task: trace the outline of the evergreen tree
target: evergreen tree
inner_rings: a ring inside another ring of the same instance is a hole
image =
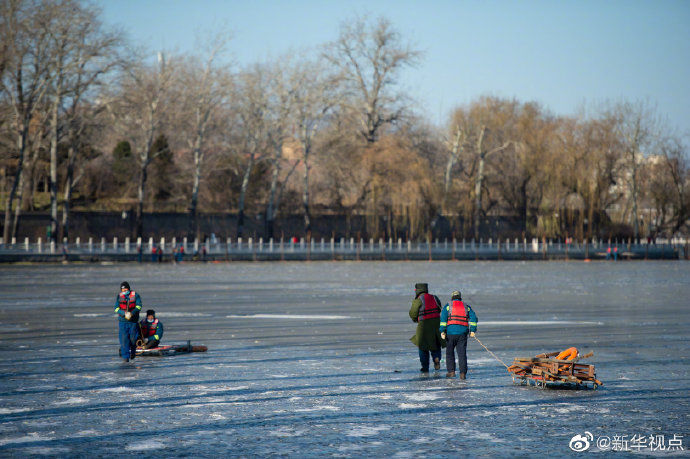
[[[112,154],[113,158],[112,165],[112,170],[117,186],[121,187],[131,180],[132,175],[135,173],[136,169],[130,143],[127,141],[120,141],[115,147]]]
[[[164,135],[159,135],[154,142],[151,148],[150,154],[154,159],[151,164],[151,193],[154,203],[161,203],[170,199],[173,193],[173,179],[175,168],[174,159],[173,154],[169,147],[167,139]]]

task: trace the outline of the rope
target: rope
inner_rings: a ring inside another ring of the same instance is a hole
[[[508,365],[507,365],[491,351],[482,343],[481,342],[475,335],[474,337],[477,342],[497,360],[501,363],[507,368],[505,369],[509,369]]]

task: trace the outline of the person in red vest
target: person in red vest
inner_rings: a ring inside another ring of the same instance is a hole
[[[429,373],[429,352],[433,359],[435,371],[440,369],[441,349],[443,345],[439,329],[441,307],[441,303],[437,296],[428,293],[428,284],[424,283],[417,283],[415,286],[415,297],[410,308],[409,315],[413,322],[417,322],[416,334],[410,339],[419,349],[419,356],[421,364],[421,373]]]
[[[120,286],[121,292],[116,296],[115,307],[115,312],[118,316],[119,328],[120,355],[123,360],[127,362],[134,359],[136,354],[136,343],[139,337],[139,328],[138,324],[140,311],[142,307],[142,300],[138,293],[132,290],[128,282],[124,281]]]
[[[446,377],[450,378],[455,377],[455,358],[454,351],[457,350],[459,375],[460,379],[465,379],[467,371],[467,357],[466,352],[468,332],[474,338],[477,326],[477,316],[468,303],[463,302],[459,291],[453,291],[451,297],[451,302],[445,305],[441,313],[440,324],[440,330],[442,338],[447,339],[446,356],[446,362],[447,372]]]
[[[143,349],[149,349],[154,348],[158,346],[163,335],[163,324],[155,316],[155,310],[146,310],[146,318],[142,320],[139,324],[141,332],[141,338],[143,342]]]

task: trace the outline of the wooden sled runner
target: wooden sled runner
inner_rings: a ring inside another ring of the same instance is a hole
[[[577,363],[580,359],[591,357],[593,352],[570,360],[558,359],[560,352],[552,352],[537,355],[531,358],[515,358],[508,370],[512,375],[514,383],[524,385],[533,384],[544,389],[548,387],[559,387],[590,388],[595,389],[604,384],[596,378],[594,365]]]
[[[164,345],[149,349],[137,348],[136,353],[137,356],[165,356],[196,352],[207,352],[207,346],[199,345],[193,346],[189,340],[187,343],[182,345]]]

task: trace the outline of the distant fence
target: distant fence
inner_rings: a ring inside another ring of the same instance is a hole
[[[223,241],[213,238],[204,241],[181,239],[151,238],[144,240],[93,238],[83,241],[78,238],[71,242],[47,243],[40,238],[32,242],[27,237],[22,241],[12,240],[6,243],[0,237],[0,262],[114,261],[165,262],[194,261],[266,261],[293,260],[566,260],[570,259],[585,260],[610,259],[614,260],[675,259],[688,259],[689,253],[688,239],[658,240],[654,243],[593,240],[572,242],[531,239],[479,240],[437,240],[424,242],[396,240],[343,238],[326,240],[274,240],[230,238]]]

